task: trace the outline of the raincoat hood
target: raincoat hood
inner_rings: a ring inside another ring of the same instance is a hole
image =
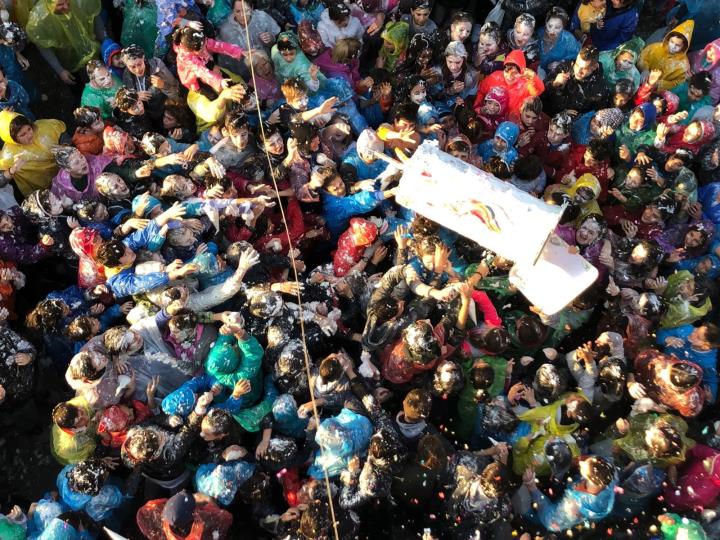
[[[396,64],[398,60],[405,52],[408,46],[409,25],[405,22],[392,22],[387,24],[381,35],[382,39],[393,44],[394,48],[393,52],[389,53],[385,49],[381,49],[381,54],[386,57],[386,62],[390,62],[388,69],[392,69]]]
[[[695,22],[692,20],[688,20],[681,23],[664,36],[663,43],[667,49],[668,40],[674,35],[679,35],[686,39],[687,46],[682,50],[674,55],[682,55],[686,54],[691,42]]]
[[[586,173],[581,176],[576,182],[568,191],[571,197],[575,195],[578,190],[583,187],[590,188],[593,192],[596,198],[598,197],[601,191],[601,187],[600,183],[596,177],[592,174]]]
[[[645,131],[651,128],[654,124],[656,120],[657,115],[657,111],[654,105],[650,103],[643,103],[637,107],[643,112],[644,122],[642,127],[640,131]]]
[[[0,137],[4,143],[12,143],[17,144],[16,140],[13,140],[10,134],[10,124],[16,117],[21,116],[20,113],[15,112],[7,110],[0,111]]]
[[[503,63],[505,65],[512,64],[517,65],[520,69],[522,73],[527,66],[526,61],[524,53],[520,50],[514,50],[508,53]]]
[[[701,56],[699,60],[696,65],[700,67],[703,70],[709,71],[714,69],[720,65],[720,38],[719,38],[707,44],[702,51]],[[710,49],[714,49],[715,53],[715,60],[711,63],[707,61],[707,53]]]
[[[350,228],[355,245],[361,245],[365,246],[373,243],[377,237],[378,233],[378,227],[372,222],[362,218],[353,218],[350,222]]]
[[[628,52],[632,54],[634,63],[638,60],[640,53],[645,46],[644,40],[638,36],[636,36],[631,40],[620,45],[615,49],[613,50],[612,55],[613,59],[617,59],[619,55],[625,52]]]
[[[513,147],[519,135],[519,127],[515,123],[511,122],[502,122],[498,127],[495,133],[495,136],[500,138],[505,141],[508,147]]]
[[[507,111],[509,104],[509,95],[508,91],[504,88],[498,86],[493,88],[486,94],[485,99],[490,100],[497,102],[500,106],[500,112],[495,116],[500,116],[504,115]]]

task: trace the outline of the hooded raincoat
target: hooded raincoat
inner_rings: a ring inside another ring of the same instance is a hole
[[[603,73],[605,80],[610,87],[613,87],[619,80],[624,79],[631,80],[636,90],[640,87],[641,75],[635,64],[637,63],[641,51],[646,44],[638,35],[631,40],[622,44],[613,50],[601,52],[599,60],[603,68]],[[633,60],[633,64],[628,70],[621,70],[616,65],[616,60],[622,53],[628,53],[632,55]]]
[[[638,66],[643,72],[655,69],[663,70],[662,76],[658,83],[659,90],[669,90],[685,81],[690,70],[690,65],[687,54],[695,23],[691,19],[680,24],[665,36],[662,42],[649,44],[641,51]],[[668,49],[668,41],[674,35],[679,35],[685,38],[688,45],[676,53],[670,53]]]
[[[713,104],[717,104],[720,100],[720,38],[707,44],[702,51],[695,52],[690,55],[691,66],[694,73],[702,71],[710,72],[712,79],[710,90],[710,95]],[[708,60],[707,53],[712,49],[716,58],[712,62]]]
[[[24,165],[16,172],[13,178],[18,188],[25,197],[35,190],[48,188],[58,169],[51,150],[59,142],[60,136],[66,129],[65,124],[59,120],[45,119],[36,121],[33,125],[34,131],[32,142],[26,145],[20,144],[13,140],[10,134],[10,123],[19,113],[3,111],[0,114],[0,138],[5,144],[0,155],[0,170],[8,170],[13,164],[15,159],[22,157],[25,161]]]
[[[56,2],[52,0],[40,0],[35,5],[30,13],[26,29],[29,38],[36,46],[54,50],[63,67],[73,73],[83,68],[89,60],[97,57],[99,50],[99,43],[95,40],[93,26],[95,17],[99,15],[101,8],[100,0],[70,0],[70,12],[63,14],[58,14],[54,12]]]

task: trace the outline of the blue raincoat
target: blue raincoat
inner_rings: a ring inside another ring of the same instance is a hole
[[[547,71],[550,64],[567,60],[574,60],[580,49],[580,45],[571,32],[563,30],[553,46],[547,51],[544,46],[544,40],[545,28],[541,28],[538,33],[538,40],[540,44],[540,66]]]
[[[535,511],[535,517],[548,531],[560,532],[571,528],[585,521],[596,522],[602,520],[612,511],[615,500],[615,481],[596,495],[575,489],[578,483],[577,481],[567,488],[560,500],[553,502],[538,490],[532,492],[533,502],[537,504]]]
[[[123,500],[123,496],[120,490],[117,486],[106,484],[102,486],[98,494],[94,496],[79,493],[71,489],[68,482],[67,473],[73,469],[76,465],[66,465],[58,475],[57,482],[58,491],[63,503],[67,505],[71,510],[77,511],[82,510],[96,522],[101,522],[106,520],[111,516],[115,509],[119,507]]]
[[[501,152],[497,152],[493,146],[494,138],[485,141],[478,146],[477,152],[482,158],[484,162],[488,162],[493,156],[498,156],[510,167],[518,157],[518,152],[514,146],[519,136],[519,127],[512,122],[505,121],[501,123],[495,131],[495,136],[503,140],[507,146],[505,150]]]
[[[324,469],[330,478],[338,476],[347,465],[351,458],[356,455],[361,456],[365,454],[371,438],[373,430],[372,424],[369,419],[344,407],[337,416],[326,419],[320,424],[315,437],[316,442],[320,448],[315,455],[314,461],[307,473],[314,478],[324,478]]]
[[[197,491],[215,499],[221,504],[227,506],[233,501],[238,489],[255,473],[255,464],[239,460],[217,464],[210,463],[200,465],[195,475],[195,483]]]

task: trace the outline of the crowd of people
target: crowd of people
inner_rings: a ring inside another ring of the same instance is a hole
[[[159,540],[416,538],[447,539],[655,538],[697,540],[720,537],[720,414],[717,409],[720,281],[720,2],[696,0],[499,0],[485,3],[448,0],[39,0],[34,4],[17,0],[0,12],[0,447],[46,429],[59,473],[36,502],[12,498],[17,486],[3,486],[0,539],[85,540],[104,537]],[[598,270],[597,281],[556,314],[530,303],[508,278],[514,263],[394,201],[406,161],[426,142],[563,211],[554,233]],[[38,104],[55,98],[35,85],[27,70],[46,72],[74,94],[72,118],[39,118]]]

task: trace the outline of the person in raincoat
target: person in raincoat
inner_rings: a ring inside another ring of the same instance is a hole
[[[277,37],[276,43],[272,48],[271,53],[271,57],[275,67],[275,76],[281,83],[292,77],[297,77],[302,79],[306,84],[310,92],[313,93],[317,91],[325,80],[325,76],[310,61],[300,47],[299,41],[295,33],[289,31],[280,33]]]
[[[569,18],[567,12],[563,9],[556,6],[547,13],[545,26],[538,31],[538,38],[540,46],[540,67],[546,71],[552,71],[557,63],[562,61],[575,59],[580,49],[580,45],[572,33],[565,29],[567,27]]]
[[[688,428],[687,423],[679,417],[669,414],[646,413],[630,416],[629,420],[622,420],[616,428],[622,436],[612,442],[613,449],[620,454],[620,458],[628,459],[634,462],[652,462],[654,466],[663,469],[683,463],[689,450],[695,445],[695,441],[686,436]]]
[[[62,464],[76,463],[89,458],[93,455],[96,447],[95,434],[95,425],[90,420],[93,415],[93,409],[84,397],[78,396],[67,402],[59,404],[54,408],[52,413],[53,423],[51,430],[51,451],[56,460]]]
[[[37,2],[30,13],[26,29],[30,41],[36,45],[47,62],[65,84],[75,84],[75,78],[72,74],[79,71],[92,59],[98,56],[100,46],[99,41],[105,38],[103,25],[97,18],[101,9],[100,0],[43,0]]]
[[[109,459],[103,460],[95,458],[86,460],[75,464],[65,466],[58,475],[56,482],[61,501],[73,511],[82,510],[96,522],[106,521],[120,505],[123,500],[123,495],[117,486],[107,482],[110,471],[116,466],[115,462]]]
[[[344,407],[337,416],[328,418],[322,421],[315,435],[315,440],[319,447],[308,473],[311,477],[320,479],[324,478],[325,471],[330,478],[340,475],[354,456],[362,456],[366,453],[373,431],[372,422],[367,418]]]
[[[409,37],[409,25],[404,22],[392,22],[387,24],[380,37],[382,38],[383,44],[378,55],[378,59],[376,63],[376,67],[385,69],[392,73],[403,60],[408,47]]]
[[[486,164],[493,156],[499,156],[510,167],[518,157],[518,152],[515,146],[519,133],[519,129],[517,125],[512,122],[502,122],[498,127],[495,132],[494,138],[486,141],[479,145],[477,151]]]
[[[61,135],[66,129],[65,124],[59,120],[47,119],[38,120],[33,123],[19,113],[8,111],[0,111],[0,138],[5,143],[0,156],[0,169],[6,177],[12,177],[17,187],[24,196],[28,196],[32,191],[49,187],[52,179],[59,170],[52,153],[52,148],[58,144]]]
[[[620,80],[625,79],[632,81],[635,89],[639,89],[642,78],[640,73],[636,66],[641,51],[646,44],[638,35],[631,40],[610,51],[604,51],[600,53],[600,62],[603,68],[603,73],[606,83],[612,87]]]
[[[105,120],[111,119],[115,102],[115,97],[118,91],[122,86],[122,82],[113,72],[113,71],[99,60],[94,59],[87,63],[86,68],[89,80],[83,91],[81,99],[81,106],[96,107],[101,111],[102,117]]]
[[[628,162],[632,162],[637,154],[640,147],[645,146],[652,147],[655,140],[655,134],[654,126],[656,118],[656,109],[654,105],[650,103],[643,103],[634,109],[630,115],[627,122],[622,125],[616,133],[616,144],[621,160]]]
[[[660,323],[661,328],[672,328],[691,323],[704,317],[712,308],[712,302],[709,297],[699,300],[695,298],[695,276],[685,269],[669,276],[663,296],[668,305],[667,309]]]
[[[690,45],[695,24],[691,19],[682,23],[666,34],[662,42],[649,44],[641,51],[638,63],[638,68],[644,71],[661,70],[662,74],[658,82],[658,90],[669,90],[685,81],[690,71],[690,63],[687,55]]]
[[[541,475],[547,475],[551,472],[544,449],[545,444],[550,438],[561,437],[565,439],[569,446],[573,457],[579,455],[580,451],[577,443],[572,435],[582,424],[586,424],[590,419],[591,407],[589,401],[581,394],[567,394],[560,399],[548,405],[535,407],[519,415],[520,423],[510,439],[513,455],[513,470],[520,476],[528,467],[532,467],[534,471]]]
[[[665,499],[670,508],[680,511],[701,511],[705,508],[712,507],[720,492],[720,451],[704,445],[697,444],[686,453],[686,460],[679,473],[676,485],[667,485],[664,493]]]
[[[494,88],[499,86],[506,89],[510,98],[508,111],[512,114],[519,114],[522,105],[526,98],[540,95],[545,91],[545,86],[535,72],[527,68],[525,57],[521,50],[512,50],[505,58],[503,63],[504,69],[495,71],[488,76],[478,85],[477,94],[473,107],[477,112],[481,109],[484,103],[485,96]]]
[[[616,474],[614,466],[607,460],[598,456],[590,456],[580,461],[580,478],[567,487],[561,499],[556,502],[552,502],[537,488],[534,473],[530,472],[523,477],[524,485],[529,491],[533,504],[533,510],[529,514],[542,524],[549,531],[560,532],[573,527],[585,521],[596,522],[602,520],[612,511],[615,501],[615,492]]]
[[[720,100],[720,38],[707,44],[702,51],[691,53],[690,58],[691,66],[694,73],[705,71],[711,75],[712,79],[709,94],[713,105],[717,104]]]

